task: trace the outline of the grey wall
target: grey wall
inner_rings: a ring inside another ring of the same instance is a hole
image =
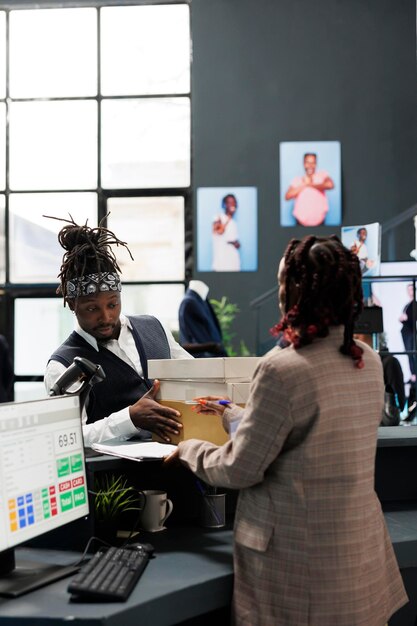
[[[378,221],[382,223],[417,202],[417,97],[415,0],[248,0],[192,0],[193,58],[193,189],[203,186],[256,186],[258,190],[259,216],[259,270],[253,273],[226,274],[194,272],[194,276],[210,285],[210,297],[226,295],[242,309],[235,326],[237,336],[244,338],[251,349],[255,348],[255,316],[248,303],[274,285],[278,261],[289,239],[313,232],[323,234],[341,231],[334,227],[307,228],[279,226],[279,141],[339,140],[342,146],[343,224]],[[409,260],[408,253],[414,246],[414,231],[411,222],[398,231],[395,260]],[[268,339],[268,328],[275,320],[275,303],[270,303],[259,322],[263,330],[262,339]],[[387,260],[387,247],[383,244],[383,260]]]

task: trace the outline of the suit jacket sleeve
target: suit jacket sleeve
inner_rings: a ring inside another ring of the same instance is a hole
[[[287,438],[293,427],[289,394],[280,380],[278,369],[269,361],[260,361],[252,382],[250,397],[234,439],[219,447],[207,442],[196,440],[190,440],[179,443],[179,457],[184,463],[203,480],[209,484],[219,485],[233,489],[240,489],[254,485],[262,481],[266,470],[278,455],[285,445]]]

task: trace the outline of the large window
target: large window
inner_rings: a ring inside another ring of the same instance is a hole
[[[0,3],[0,284],[3,291],[1,323],[14,350],[17,398],[21,388],[27,398],[32,384],[39,386],[48,357],[72,328],[72,318],[55,292],[63,252],[56,238],[62,223],[45,216],[61,217],[96,226],[101,219],[130,247],[134,260],[123,250],[115,249],[125,285],[122,295],[124,310],[128,313],[154,313],[174,331],[178,329],[177,313],[186,278],[185,248],[185,216],[190,206],[191,158],[190,60],[191,56],[189,7],[187,2],[155,4],[150,1],[147,5],[118,2],[114,6],[94,1],[90,5],[65,2],[58,8]]]

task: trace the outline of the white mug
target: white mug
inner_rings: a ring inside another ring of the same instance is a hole
[[[153,490],[142,491],[146,499],[145,500],[144,506],[140,514],[140,527],[144,530],[150,532],[157,532],[162,530],[165,528],[164,523],[172,512],[173,508],[172,502],[167,498],[167,494],[165,491]]]

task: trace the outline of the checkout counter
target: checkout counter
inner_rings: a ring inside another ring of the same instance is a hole
[[[166,530],[158,533],[147,533],[142,530],[135,540],[154,544],[155,553],[127,601],[121,603],[71,602],[67,587],[71,578],[66,578],[17,598],[0,598],[0,624],[36,626],[47,624],[53,626],[74,621],[78,625],[134,626],[143,625],[161,626],[178,625],[188,626],[229,625],[233,580],[233,564],[232,560],[233,540],[232,522],[236,493],[230,492],[226,511],[227,525],[220,529],[204,529],[199,524],[199,493],[193,474],[181,466],[164,469],[160,461],[137,462],[108,456],[96,456],[86,459],[88,485],[94,485],[95,478],[103,473],[122,474],[139,489],[164,489],[174,504],[173,512],[168,521]],[[78,560],[90,537],[97,534],[97,525],[92,512],[89,516],[54,530],[31,541],[24,547],[16,548],[16,558],[68,565]]]
[[[16,599],[0,598],[0,624],[36,626],[74,623],[78,626],[140,626],[166,626],[176,624],[208,625],[214,623],[218,626],[229,624],[228,616],[232,590],[233,575],[232,556],[232,529],[209,531],[192,528],[169,528],[165,532],[146,537],[155,545],[155,558],[151,559],[144,573],[126,602],[118,603],[72,603],[66,590],[70,579],[62,580]],[[42,557],[55,563],[69,564],[79,557],[78,553],[50,550],[42,550]],[[19,549],[16,554],[29,558],[29,550]]]
[[[396,427],[383,427],[379,429],[375,471],[375,488],[382,505],[386,522],[403,579],[409,598],[409,603],[400,609],[389,621],[389,626],[417,626],[417,426],[398,426]]]
[[[189,626],[228,625],[233,581],[232,551],[233,547],[232,524],[235,492],[228,493],[228,525],[223,529],[206,530],[200,527],[196,515],[199,493],[195,486],[192,474],[180,467],[173,472],[164,470],[160,462],[139,463],[103,456],[86,459],[90,482],[96,473],[105,471],[120,472],[134,477],[138,489],[165,489],[174,504],[174,511],[168,522],[166,531],[154,534],[140,533],[138,540],[151,542],[155,547],[155,558],[151,560],[128,600],[123,603],[72,603],[66,589],[70,579],[65,579],[16,599],[0,598],[0,624],[35,626],[46,623],[51,626],[72,622],[78,625],[135,626],[139,624],[158,626],[182,625]],[[389,626],[417,626],[417,427],[400,427],[380,428],[376,460],[376,490],[381,501],[389,531],[410,601],[391,618]],[[48,533],[29,548],[19,548],[16,554],[28,558],[30,550],[46,561],[68,564],[76,560],[94,531],[94,518],[92,514],[88,518],[74,522],[71,531]]]

